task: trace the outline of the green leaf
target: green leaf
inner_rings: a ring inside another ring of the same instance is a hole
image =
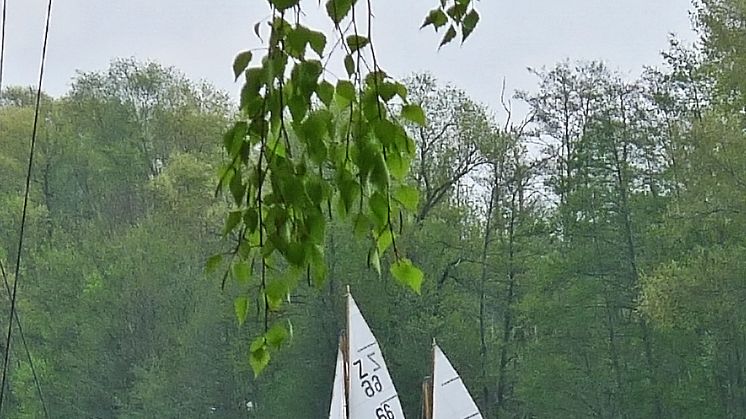
[[[266,340],[269,345],[270,346],[275,349],[280,349],[281,347],[289,337],[289,333],[282,323],[275,323],[266,333]]]
[[[331,115],[327,110],[318,110],[310,113],[298,131],[299,137],[307,146],[309,155],[312,161],[320,166],[327,158],[327,142],[323,140],[328,137],[328,131]]]
[[[421,29],[429,25],[433,25],[436,31],[443,26],[448,22],[448,18],[444,11],[440,8],[437,8],[430,11],[424,22],[420,28]]]
[[[306,96],[310,98],[312,92],[318,84],[318,79],[323,71],[323,66],[321,62],[317,60],[306,60],[297,65],[300,71],[299,86],[306,95]]]
[[[230,181],[229,188],[234,199],[234,201],[237,206],[241,206],[246,192],[246,186],[243,182],[240,169],[237,169]]]
[[[252,58],[252,54],[249,50],[238,53],[234,60],[233,67],[234,75],[236,80],[238,80],[239,76],[245,71],[249,64]]]
[[[379,277],[381,276],[380,256],[378,252],[377,247],[373,246],[370,250],[368,254],[368,265],[374,269]]]
[[[386,198],[381,192],[375,191],[369,199],[369,206],[375,218],[378,227],[382,227],[386,225],[388,221],[388,203]]]
[[[325,236],[326,220],[321,211],[311,211],[306,215],[305,222],[306,227],[311,240],[316,243],[323,243]]]
[[[347,173],[342,175],[337,182],[339,190],[341,203],[343,212],[340,214],[344,216],[350,213],[351,210],[360,193],[360,185],[351,174]]]
[[[310,108],[310,104],[302,96],[298,95],[294,95],[287,100],[287,105],[290,110],[292,117],[294,121],[299,121],[303,119]]]
[[[246,284],[250,281],[251,271],[249,264],[245,261],[239,261],[234,263],[232,269],[233,275],[235,280],[240,284]]]
[[[333,98],[334,92],[334,86],[330,83],[324,80],[317,85],[316,93],[320,100],[328,107],[330,106]]]
[[[446,13],[453,19],[458,22],[460,22],[466,11],[469,1],[457,0],[451,7],[446,10]]]
[[[374,127],[374,132],[380,143],[387,147],[392,144],[393,144],[395,136],[397,135],[397,128],[394,123],[387,119],[382,119],[375,122]]]
[[[366,119],[371,122],[375,122],[385,118],[386,110],[385,105],[381,103],[373,90],[366,90],[361,99],[361,105],[363,109],[363,113]]]
[[[300,0],[270,0],[270,4],[271,4],[280,11],[283,11],[287,9],[295,6],[298,5],[298,4]]]
[[[386,227],[383,232],[377,237],[376,242],[376,247],[379,254],[382,254],[392,245],[394,236],[393,235],[390,228]]]
[[[380,70],[376,70],[374,71],[370,71],[365,77],[365,82],[366,86],[373,88],[380,86],[384,83],[388,76],[384,71]]]
[[[456,30],[453,25],[451,25],[439,44],[439,48],[447,44],[453,40],[457,34]]]
[[[280,308],[287,297],[288,293],[288,285],[286,281],[281,279],[276,279],[269,282],[266,287],[265,291],[270,310],[276,310]]]
[[[401,185],[394,193],[394,199],[401,203],[404,208],[408,211],[412,212],[416,211],[418,206],[419,200],[419,192],[417,188],[407,185]]]
[[[405,179],[409,171],[411,162],[410,158],[397,152],[392,152],[387,155],[387,163],[389,171],[394,178],[400,181]]]
[[[408,92],[407,87],[402,83],[395,83],[397,92],[397,94],[402,100],[406,101],[407,96]]]
[[[250,352],[253,352],[259,349],[267,347],[266,346],[266,340],[264,336],[260,336],[260,337],[255,338],[252,342],[250,346]]]
[[[391,273],[396,280],[404,285],[406,285],[418,294],[421,292],[421,286],[423,281],[424,275],[420,269],[413,265],[409,259],[403,258],[393,263],[390,268]]]
[[[478,13],[474,8],[464,17],[462,24],[462,43],[466,40],[476,27],[480,17]]]
[[[242,211],[238,210],[234,211],[231,211],[227,217],[223,233],[224,236],[229,234],[238,226],[241,221],[242,217]]]
[[[254,340],[251,346],[249,358],[249,363],[256,377],[258,377],[267,366],[271,358],[266,342],[263,336]]]
[[[333,22],[337,25],[345,18],[350,11],[353,4],[353,0],[329,0],[326,4],[327,13]]]
[[[351,35],[346,38],[347,43],[352,53],[353,53],[369,44],[369,39],[366,37],[358,35]]]
[[[234,309],[239,326],[243,326],[247,317],[248,313],[248,297],[244,296],[238,296],[234,301]]]
[[[223,254],[217,254],[208,258],[205,264],[205,272],[206,274],[210,274],[216,271],[219,266],[222,262],[223,258]]]
[[[244,219],[244,223],[247,228],[249,232],[256,232],[258,225],[258,212],[256,208],[248,208],[245,213],[243,219]]]
[[[408,120],[421,126],[425,126],[426,122],[426,117],[423,110],[419,105],[413,104],[407,104],[402,107],[401,113],[402,117]]]
[[[312,203],[316,206],[321,206],[326,197],[326,192],[325,187],[327,186],[326,181],[319,177],[311,176],[306,179],[306,190]],[[315,212],[312,212],[308,215],[315,215]]]
[[[322,57],[326,44],[326,36],[322,32],[314,31],[309,30],[309,34],[308,34],[310,46],[319,57]]]
[[[338,98],[341,98],[343,100],[337,100],[339,106],[343,108],[346,107],[355,99],[356,93],[354,86],[350,81],[346,80],[339,80],[337,83],[336,91]]]
[[[355,74],[355,64],[354,60],[352,56],[348,54],[348,55],[345,56],[344,61],[344,65],[348,76],[352,77],[353,74]]]
[[[377,88],[377,93],[385,102],[389,102],[397,93],[397,87],[395,83],[387,82],[379,82]]]
[[[262,41],[263,41],[263,39],[260,32],[260,29],[262,21],[259,21],[255,23],[253,28],[254,30],[255,35]]]
[[[378,153],[373,159],[374,163],[372,167],[371,176],[371,180],[374,187],[383,192],[387,190],[389,183],[389,174],[388,167],[385,161],[382,153]]]
[[[306,46],[310,40],[310,31],[306,28],[300,25],[297,26],[297,27],[289,31],[285,40],[286,49],[289,55],[300,60],[304,55]]]
[[[233,157],[239,151],[248,132],[248,124],[244,121],[238,121],[223,136],[225,150]]]
[[[265,73],[263,68],[257,67],[253,67],[246,70],[246,82],[243,87],[240,94],[240,109],[245,112],[250,116],[254,115],[263,107],[263,98],[260,92],[262,85],[263,87]]]
[[[306,260],[305,247],[301,243],[293,242],[289,243],[286,256],[287,261],[292,265],[299,267],[304,267],[306,264]]]

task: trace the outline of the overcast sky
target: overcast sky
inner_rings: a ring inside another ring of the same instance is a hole
[[[527,67],[551,66],[564,59],[599,59],[630,76],[638,74],[643,66],[660,64],[659,52],[666,48],[670,32],[687,41],[696,39],[690,28],[690,0],[481,0],[476,5],[483,19],[477,30],[462,48],[455,42],[437,52],[438,36],[431,29],[417,30],[424,17],[437,0],[375,0],[374,38],[381,66],[394,76],[404,76],[412,72],[428,70],[441,80],[450,82],[462,88],[479,101],[497,107],[502,78],[506,78],[508,89],[532,90],[536,79],[525,71]],[[155,60],[178,68],[194,79],[204,79],[233,94],[240,88],[232,82],[231,65],[234,53],[257,45],[252,23],[267,16],[266,0],[133,0],[121,1],[87,0],[57,0],[54,5],[45,89],[53,95],[63,95],[76,71],[104,70],[113,57],[132,57]],[[30,84],[36,81],[46,0],[9,0],[5,84]],[[304,0],[308,8],[317,9],[317,1]],[[311,11],[312,23],[319,22]]]

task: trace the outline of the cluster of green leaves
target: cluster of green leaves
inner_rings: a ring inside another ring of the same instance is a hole
[[[440,0],[440,5],[430,11],[421,26],[421,29],[431,25],[437,33],[443,27],[448,27],[440,42],[440,47],[450,43],[457,35],[460,30],[462,38],[462,44],[471,35],[479,22],[480,16],[473,4],[476,1],[470,0]]]
[[[240,100],[240,117],[224,136],[224,147],[228,158],[220,173],[218,189],[229,195],[234,206],[227,217],[224,232],[238,240],[227,271],[243,287],[243,293],[234,301],[239,324],[244,324],[250,301],[258,301],[265,318],[265,332],[251,344],[250,362],[257,374],[269,363],[271,351],[279,348],[291,334],[284,322],[273,322],[302,276],[317,286],[323,285],[326,275],[324,248],[327,219],[337,216],[350,221],[356,234],[372,239],[367,263],[380,274],[382,258],[387,250],[393,249],[394,259],[390,272],[396,280],[419,293],[423,273],[398,250],[396,240],[409,213],[418,209],[419,191],[405,182],[416,145],[402,123],[425,125],[425,116],[418,104],[409,102],[405,86],[391,78],[378,67],[370,38],[356,33],[347,35],[340,28],[345,19],[355,22],[355,1],[333,0],[326,3],[327,14],[339,33],[345,53],[343,61],[349,79],[328,80],[321,60],[331,55],[326,34],[286,20],[286,12],[293,9],[300,14],[299,1],[269,1],[273,14],[269,22],[266,55],[256,60],[250,50],[239,53],[232,64],[236,78],[245,78]],[[210,269],[220,266],[223,256],[216,256],[207,261]],[[366,64],[372,58],[372,68]]]

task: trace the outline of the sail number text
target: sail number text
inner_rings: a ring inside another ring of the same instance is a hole
[[[384,386],[376,372],[382,368],[379,362],[375,358],[376,352],[370,352],[363,357],[358,359],[353,362],[361,387],[365,395],[369,398],[373,397],[384,390]],[[389,404],[385,402],[375,409],[376,419],[396,419],[396,415]],[[372,366],[372,369],[366,368],[367,363],[368,367]],[[365,362],[366,358],[369,362]]]
[[[379,377],[375,372],[381,369],[380,364],[374,358],[376,352],[371,352],[366,355],[366,358],[374,365],[372,371],[368,372],[364,366],[363,359],[358,359],[353,362],[353,365],[357,367],[357,373],[363,390],[366,396],[370,398],[384,389]]]
[[[376,412],[376,419],[395,419],[396,417],[389,404],[385,403],[380,407],[377,408],[375,414]]]

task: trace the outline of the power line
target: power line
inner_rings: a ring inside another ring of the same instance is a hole
[[[4,358],[2,377],[2,382],[0,385],[0,413],[2,409],[6,385],[12,334],[13,318],[16,308],[18,283],[20,282],[20,278],[19,274],[23,244],[27,211],[30,189],[30,185],[39,116],[44,72],[52,7],[52,0],[49,0],[47,8],[43,43],[36,100],[34,117],[29,157],[26,178],[24,200],[21,221],[16,260],[13,288],[11,296],[11,302],[10,313],[8,317],[8,328]]]
[[[18,327],[19,333],[29,364],[40,401],[46,418],[50,418],[48,412],[41,388],[40,382],[23,330],[18,313],[15,310],[14,319]],[[0,27],[0,96],[2,93],[4,66],[7,14],[7,0],[3,0],[2,5],[2,23]],[[11,289],[2,260],[0,260],[0,274],[2,275],[4,284],[9,298],[11,297]]]
[[[20,337],[28,360],[39,399],[46,418],[50,418],[46,405],[41,388],[40,383],[32,357],[25,338],[25,334],[22,327],[18,313],[16,310],[14,314],[14,319],[17,325]],[[0,262],[0,274],[2,275],[4,284],[9,297],[11,296],[11,290],[9,281],[1,259]]]
[[[7,0],[3,0],[2,9],[2,24],[0,28],[0,90],[0,95],[2,92],[3,73],[4,67],[5,46],[6,18],[7,4]]]

